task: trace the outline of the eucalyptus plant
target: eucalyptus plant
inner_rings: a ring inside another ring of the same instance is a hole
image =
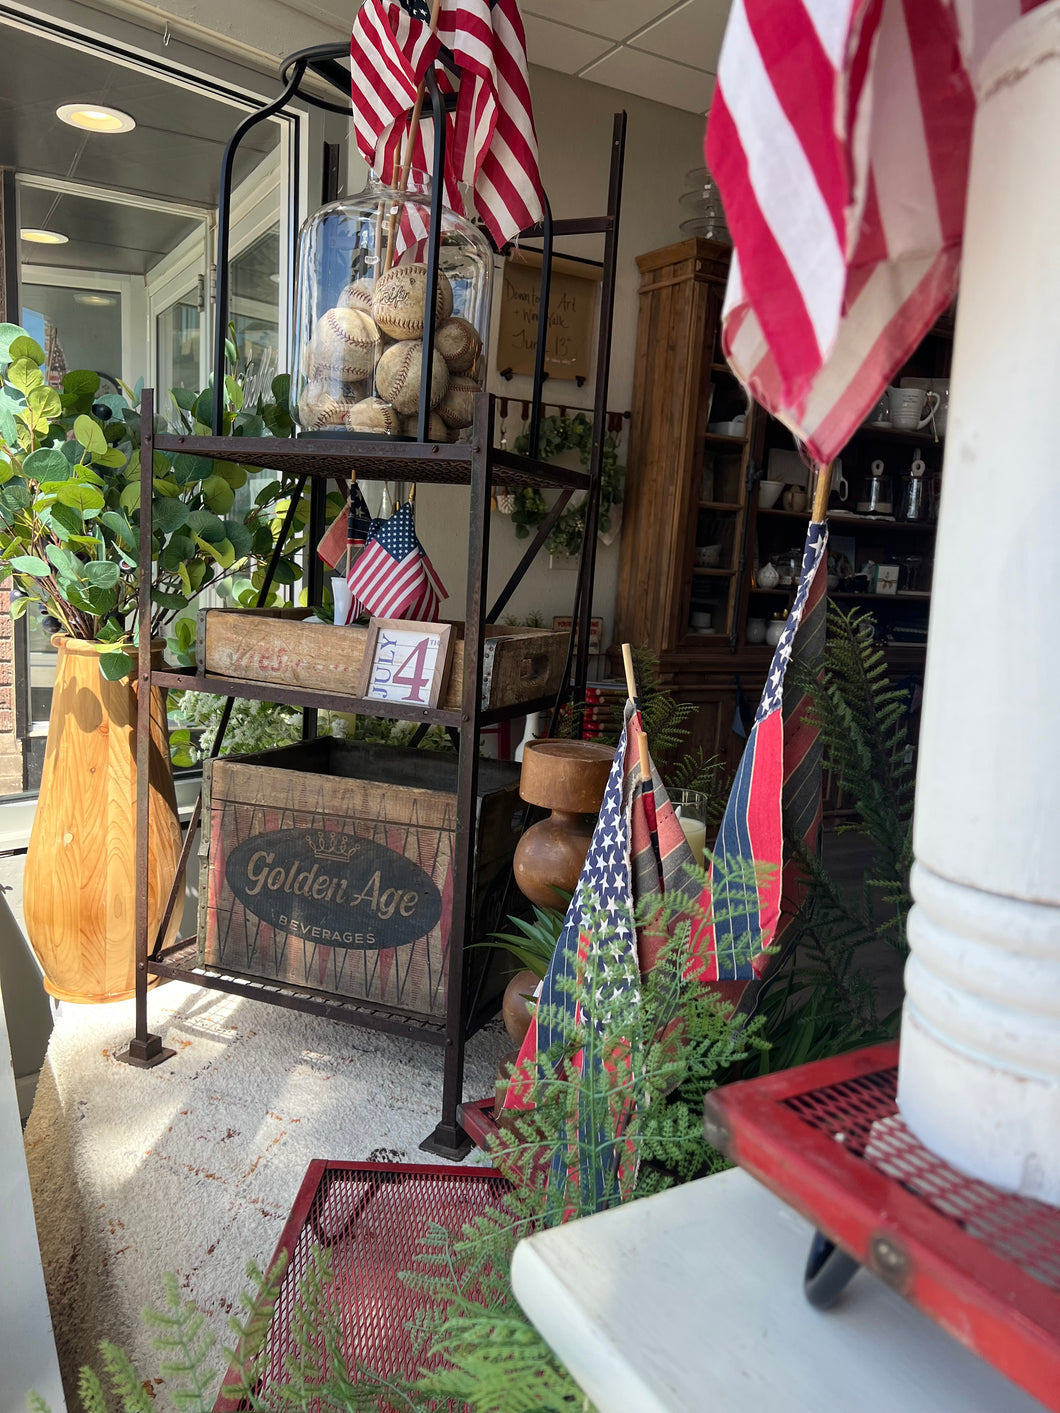
[[[12,613],[18,619],[34,606],[64,635],[105,645],[99,660],[104,677],[114,681],[132,671],[137,640],[136,609],[141,566],[139,543],[141,414],[142,384],[102,396],[98,374],[84,369],[65,373],[61,388],[50,387],[41,371],[45,352],[22,328],[2,323],[0,333],[0,560],[14,582]],[[257,597],[290,485],[279,479],[264,485],[245,514],[235,510],[236,493],[258,467],[156,450],[153,463],[152,636],[171,632],[170,648],[187,662],[195,635],[186,613],[206,586],[239,588],[233,596],[243,603]],[[273,379],[271,401],[245,407],[234,345],[229,344],[229,371],[222,390],[224,432],[235,437],[290,436],[294,425],[288,407],[289,377]],[[177,389],[170,394],[174,424],[186,433],[209,434],[215,393]],[[300,576],[295,538],[277,565],[276,585],[295,583]],[[157,416],[156,432],[167,431],[165,416]]]

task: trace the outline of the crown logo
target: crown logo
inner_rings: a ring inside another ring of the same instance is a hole
[[[317,858],[345,863],[360,850],[360,841],[348,835],[323,830],[305,835],[306,843]]]

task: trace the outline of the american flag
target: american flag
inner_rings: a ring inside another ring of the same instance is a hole
[[[722,196],[734,250],[722,324],[726,357],[757,399],[792,429],[822,463],[838,453],[957,290],[975,99],[972,78],[979,60],[1004,29],[1041,0],[738,0],[732,0],[707,132],[706,155]]]
[[[344,509],[332,522],[319,542],[317,549],[318,556],[328,568],[335,569],[345,558],[347,571],[351,570],[355,556],[354,552],[363,546],[370,531],[372,518],[359,487],[355,483],[351,488]]]
[[[640,996],[641,974],[655,965],[663,939],[647,927],[635,931],[636,918],[650,915],[652,898],[681,894],[694,899],[700,892],[693,857],[674,808],[649,757],[650,781],[642,781],[640,745],[644,730],[640,714],[629,704],[594,834],[551,963],[539,990],[539,1003],[519,1056],[504,1106],[509,1109],[528,1109],[539,1057],[564,1040],[569,1023],[585,1021],[600,1033],[611,1019],[610,1003],[619,990],[634,1001]],[[567,1180],[577,1182],[586,1193],[594,1189],[598,1205],[606,1205],[603,1169],[594,1158],[620,1135],[588,1131],[599,1125],[602,1116],[579,1109],[580,1171],[566,1174],[562,1157],[558,1157],[552,1171],[560,1189]],[[591,997],[573,984],[583,977],[591,949],[595,956],[597,982]],[[593,1063],[608,1064],[612,1058],[593,1051]],[[616,1148],[615,1165],[624,1157]]]
[[[476,208],[499,246],[543,217],[543,202],[522,22],[516,0],[441,0],[436,33],[430,31],[431,6],[424,0],[365,0],[354,21],[351,44],[354,127],[359,149],[371,167],[388,179],[405,144],[406,118],[416,101],[419,84],[444,43],[462,70],[454,122],[449,122],[446,149],[445,198],[452,210],[463,212],[457,181],[473,189]],[[413,169],[430,174],[431,123],[425,116],[413,155]],[[449,83],[440,75],[443,92]]]
[[[765,951],[775,939],[784,909],[790,919],[800,889],[796,862],[784,866],[784,820],[812,851],[815,847],[821,812],[819,736],[807,718],[808,698],[801,692],[785,691],[788,667],[797,650],[812,663],[819,662],[823,643],[828,532],[824,522],[811,521],[807,531],[799,587],[774,655],[756,716],[743,752],[714,849],[711,877],[712,922],[702,978],[742,983],[762,974],[767,962]],[[740,876],[734,865],[739,859],[765,865],[756,890],[728,891],[724,880]]]
[[[378,617],[437,621],[441,601],[449,596],[417,537],[412,502],[408,501],[385,521],[373,521],[365,546],[358,558],[349,577],[351,593],[358,611]]]

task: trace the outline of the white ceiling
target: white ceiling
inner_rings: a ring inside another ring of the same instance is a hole
[[[520,0],[530,62],[700,115],[709,109],[714,87],[714,78],[730,0]]]

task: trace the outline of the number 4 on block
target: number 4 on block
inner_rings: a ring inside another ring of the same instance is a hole
[[[369,625],[359,685],[359,695],[368,699],[434,708],[438,706],[447,683],[452,651],[451,625],[422,622],[371,618]]]

